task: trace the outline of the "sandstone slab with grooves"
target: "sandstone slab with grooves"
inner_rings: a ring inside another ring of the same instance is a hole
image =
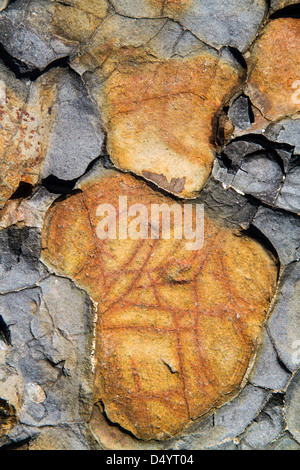
[[[205,243],[202,250],[192,251],[186,249],[186,240],[176,240],[173,233],[171,240],[99,240],[96,235],[99,218],[95,214],[100,203],[111,203],[118,209],[118,194],[128,197],[128,206],[137,202],[150,208],[150,204],[173,204],[172,200],[156,193],[145,184],[129,175],[99,168],[80,182],[78,192],[49,209],[43,231],[43,259],[52,269],[73,279],[78,286],[84,287],[97,305],[98,315],[96,338],[96,371],[94,391],[94,402],[101,402],[109,419],[141,439],[162,439],[175,435],[195,419],[223,401],[225,393],[229,396],[238,392],[256,348],[258,338],[276,285],[277,269],[271,255],[258,243],[206,216],[205,223]]]

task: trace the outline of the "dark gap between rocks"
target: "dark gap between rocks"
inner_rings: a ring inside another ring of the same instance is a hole
[[[34,186],[29,183],[24,182],[20,182],[19,186],[17,189],[10,198],[10,200],[17,199],[21,199],[29,197],[33,194]]]
[[[50,192],[56,194],[61,194],[63,195],[70,194],[73,190],[79,178],[77,178],[73,180],[64,180],[60,179],[53,175],[51,175],[46,178],[42,180],[42,185]]]
[[[280,272],[280,263],[279,256],[275,247],[265,235],[256,227],[252,224],[250,224],[248,229],[244,231],[243,232],[243,233],[257,242],[258,242],[268,251],[275,257],[276,261],[276,265],[278,269],[277,280],[278,283]]]
[[[2,340],[6,345],[11,346],[12,346],[11,339],[11,335],[10,330],[8,326],[1,315],[0,316],[0,340]]]
[[[35,81],[41,76],[46,73],[53,68],[60,67],[69,68],[69,56],[64,57],[56,60],[50,63],[45,69],[41,70],[37,68],[32,69],[24,62],[20,60],[15,58],[7,52],[3,45],[0,42],[0,59],[6,67],[8,67],[15,75],[17,79],[28,79],[31,81]]]
[[[286,7],[273,13],[270,17],[270,19],[287,18],[300,18],[300,4],[295,4]]]

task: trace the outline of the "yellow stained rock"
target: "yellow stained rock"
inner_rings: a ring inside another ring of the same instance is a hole
[[[299,98],[300,78],[300,19],[292,18],[281,18],[271,21],[265,28],[260,37],[255,44],[249,62],[249,74],[246,91],[254,106],[260,110],[264,117],[269,121],[275,121],[286,116],[292,115],[300,111],[300,102]],[[264,120],[262,126],[266,126]]]
[[[106,415],[111,422],[116,423],[140,439],[164,439],[175,435],[197,418],[239,391],[256,351],[259,335],[275,290],[277,275],[276,263],[271,254],[256,241],[205,216],[203,248],[192,251],[187,249],[187,239],[176,239],[172,230],[170,239],[159,239],[108,238],[104,240],[99,238],[100,204],[110,204],[116,211],[116,227],[121,234],[125,227],[124,210],[119,208],[119,196],[126,197],[129,209],[133,204],[142,204],[149,216],[152,204],[165,204],[167,208],[175,204],[173,200],[154,191],[144,182],[129,175],[101,169],[82,180],[78,187],[79,191],[52,206],[47,213],[43,230],[43,261],[58,273],[72,278],[76,284],[87,291],[97,306],[94,401],[102,404]],[[101,427],[93,417],[93,431],[101,434]],[[144,212],[143,219],[150,231],[150,220]],[[106,428],[104,440],[111,441]]]
[[[134,20],[115,15],[106,20],[91,41],[87,43],[81,56],[73,61],[73,66],[81,73],[87,72],[84,76],[90,89],[100,108],[107,133],[107,144],[108,152],[114,164],[121,170],[134,172],[169,192],[184,198],[194,198],[205,184],[210,174],[217,147],[216,140],[218,117],[224,107],[242,83],[243,70],[227,49],[218,52],[182,31],[180,27],[165,19],[153,20]]]

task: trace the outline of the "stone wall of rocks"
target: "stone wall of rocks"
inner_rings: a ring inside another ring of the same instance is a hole
[[[192,0],[0,0],[0,448],[39,450],[190,450],[209,449],[240,450],[300,450],[300,5],[298,0]],[[185,207],[197,204],[204,206],[204,240],[202,246],[190,252],[174,228],[168,240],[159,234],[153,238],[131,237],[99,238],[99,204],[116,207],[116,231],[125,228],[118,197],[125,196],[129,205],[142,204],[147,214],[139,213],[140,228],[154,230],[146,211],[153,205]]]

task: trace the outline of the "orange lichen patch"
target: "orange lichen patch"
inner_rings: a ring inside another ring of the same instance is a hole
[[[185,11],[191,5],[192,1],[193,0],[147,0],[148,3],[157,11],[161,12],[161,14],[170,15],[177,15]]]
[[[125,239],[124,232],[126,211],[118,196],[127,197],[128,209],[134,204],[143,204],[149,215],[153,204],[165,205],[165,210],[173,205],[174,201],[153,191],[144,182],[127,175],[100,169],[100,173],[87,177],[79,186],[81,191],[54,205],[48,212],[43,232],[43,260],[58,272],[71,278],[89,293],[97,306],[96,359],[94,401],[103,403],[105,413],[111,422],[115,422],[141,439],[163,439],[174,435],[186,427],[190,422],[219,404],[226,394],[237,394],[255,353],[259,334],[275,290],[277,275],[275,260],[259,243],[205,216],[204,247],[193,251],[187,249],[187,239],[174,238],[177,231],[171,230],[171,239]],[[114,207],[116,212],[116,226],[119,236],[114,239],[99,239],[99,223],[103,220],[98,209],[101,204],[110,204],[105,210]],[[144,212],[143,216],[150,233],[150,219]],[[106,430],[106,440],[111,440]],[[123,233],[124,240],[118,238]]]
[[[176,56],[166,61],[152,59],[135,49],[126,49],[116,57],[113,53],[105,64],[103,69],[115,70],[96,92],[98,101],[102,111],[108,136],[108,151],[114,164],[120,169],[133,172],[153,182],[162,188],[181,197],[192,198],[202,189],[210,174],[216,151],[215,134],[216,116],[222,107],[227,102],[241,82],[241,69],[231,61],[227,61],[225,57],[206,49],[192,56],[184,58]]]
[[[294,114],[300,110],[299,100],[295,98],[297,91],[297,81],[299,80],[300,68],[300,19],[286,18],[281,18],[272,21],[267,25],[254,47],[252,55],[249,61],[250,69],[248,83],[246,91],[254,105],[261,111],[265,118],[272,121],[277,120],[285,116]]]

